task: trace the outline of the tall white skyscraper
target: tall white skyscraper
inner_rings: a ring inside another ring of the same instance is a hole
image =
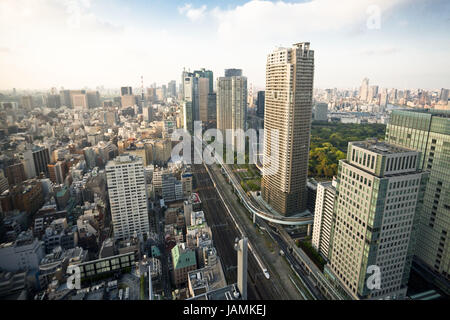
[[[146,184],[142,159],[128,154],[117,156],[114,160],[109,161],[106,166],[106,171],[108,188],[111,212],[114,232],[114,239],[118,240],[129,239],[135,235],[142,236],[149,233],[148,202]]]
[[[227,144],[236,145],[236,139],[232,139],[232,141],[226,141],[226,130],[231,130],[234,138],[236,129],[241,129],[245,131],[245,124],[247,113],[247,78],[242,75],[242,70],[238,69],[227,69],[225,77],[219,77],[217,80],[217,129],[221,130],[224,139]],[[229,71],[233,70],[233,73]]]
[[[336,193],[336,179],[331,182],[322,182],[317,185],[317,189],[315,206],[314,221],[312,239],[312,245],[321,255],[328,259],[329,248],[330,242],[333,214],[334,201]]]
[[[374,140],[357,142],[349,142],[346,160],[340,160],[339,164],[329,258],[330,262],[326,267],[334,276],[349,295],[355,299],[401,299],[405,297],[416,240],[416,231],[423,204],[423,197],[428,175],[429,174],[418,169],[420,153],[413,150]]]
[[[359,96],[360,100],[365,101],[369,100],[368,99],[369,89],[369,80],[368,78],[364,78],[362,82],[362,84],[360,88],[360,94]]]
[[[262,185],[262,197],[269,205],[279,213],[286,216],[306,211],[306,190],[312,108],[312,104],[314,69],[314,51],[310,49],[309,42],[294,44],[292,48],[279,48],[268,55],[266,69],[266,80],[264,124],[265,133],[264,138],[264,163]],[[271,158],[278,158],[278,169],[271,173],[266,172],[268,164]],[[272,145],[272,136],[276,136],[278,133],[278,148]]]

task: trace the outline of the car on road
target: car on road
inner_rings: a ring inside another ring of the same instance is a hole
[[[266,279],[270,279],[270,276],[268,271],[265,267],[263,270],[264,276],[265,274]]]

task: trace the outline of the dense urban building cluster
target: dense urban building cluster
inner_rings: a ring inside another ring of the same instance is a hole
[[[223,300],[247,299],[247,262],[255,260],[262,272],[251,285],[258,286],[279,271],[271,263],[280,263],[285,268],[291,267],[304,282],[302,288],[309,296],[327,299],[414,299],[409,290],[411,272],[420,270],[425,280],[442,296],[450,292],[450,242],[448,237],[450,218],[450,132],[449,89],[431,90],[388,89],[369,84],[367,77],[357,89],[313,89],[315,58],[309,42],[300,42],[288,48],[278,48],[267,55],[265,88],[253,88],[242,69],[230,68],[216,78],[211,70],[182,71],[179,86],[174,79],[167,84],[145,87],[142,77],[140,87],[81,89],[52,88],[46,92],[14,89],[0,93],[0,299],[73,300],[162,299]],[[197,120],[203,132],[214,127],[226,137],[225,130],[232,130],[231,141],[225,138],[224,147],[233,149],[238,143],[235,130],[264,129],[264,141],[256,144],[262,159],[255,164],[240,165],[192,163],[190,158],[173,157],[172,152],[181,140],[171,138],[177,129],[193,134]],[[331,181],[307,179],[312,125],[332,125],[338,123],[387,124],[384,142],[374,137],[349,142],[345,153],[333,164],[337,172]],[[204,205],[198,191],[205,187],[194,166],[204,166],[231,220],[244,239],[235,245],[237,261],[234,266],[224,264],[224,245],[216,245],[218,228],[231,226],[213,223],[214,210]],[[227,202],[238,202],[261,234],[249,240],[247,257],[247,232],[243,232]],[[258,242],[270,242],[286,260],[263,258]],[[269,172],[270,161],[278,163],[275,172]],[[260,176],[260,184],[253,182],[253,189],[243,188]],[[277,147],[270,141],[275,134],[279,138]],[[223,189],[231,186],[233,192],[229,196]],[[211,171],[218,168],[221,175],[217,177]],[[380,277],[372,286],[372,275]]]

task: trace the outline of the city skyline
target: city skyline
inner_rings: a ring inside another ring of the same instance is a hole
[[[22,1],[5,1],[1,3],[0,67],[7,76],[0,79],[0,90],[58,87],[73,88],[88,86],[119,87],[126,84],[139,88],[141,74],[148,83],[165,83],[178,78],[179,71],[185,66],[208,68],[218,75],[229,67],[241,68],[255,88],[264,88],[264,72],[265,52],[271,52],[278,44],[291,45],[300,38],[315,44],[318,54],[314,88],[339,87],[357,87],[365,76],[382,87],[431,89],[445,87],[450,64],[445,54],[449,48],[445,32],[450,21],[443,15],[450,4],[440,1],[397,0],[393,1],[345,1],[347,5],[332,3],[328,0],[316,0],[307,2],[231,1],[176,3],[132,1],[126,4],[122,1]],[[378,8],[380,13],[379,25],[370,17],[376,17]],[[161,61],[175,61],[169,65]]]
[[[447,300],[450,296],[450,242],[448,238],[450,213],[450,113],[448,18],[450,3],[439,0],[198,0],[173,2],[161,0],[0,0],[0,117],[0,300],[69,300],[184,300],[191,305],[183,308],[183,315],[217,315],[226,313],[217,306],[197,307],[195,301],[225,301],[228,315],[266,315],[266,301],[311,300]],[[279,314],[268,304],[268,314]]]

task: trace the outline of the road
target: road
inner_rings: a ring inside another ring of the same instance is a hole
[[[235,283],[237,280],[237,253],[234,249],[235,239],[242,237],[228,213],[217,192],[224,192],[215,188],[213,183],[203,165],[193,165],[193,172],[198,188],[195,190],[199,193],[208,225],[212,228],[214,244],[222,261],[226,278],[228,283]],[[248,259],[248,300],[270,300],[301,299],[300,295],[293,296],[291,292],[297,289],[284,290],[276,279],[274,272],[269,271],[271,275],[270,279],[266,279],[260,267],[253,254],[249,250]],[[226,201],[227,197],[224,197],[228,207],[234,208],[233,201]]]
[[[281,247],[285,254],[285,256],[288,261],[297,274],[301,279],[303,284],[308,290],[310,295],[315,299],[326,300],[326,299],[316,287],[313,283],[312,279],[307,275],[305,271],[300,265],[289,249],[290,246],[282,239],[276,230],[276,228],[272,226],[268,226],[264,221],[259,221],[260,224],[264,224],[268,227],[265,227],[267,231],[270,235],[278,244]]]

